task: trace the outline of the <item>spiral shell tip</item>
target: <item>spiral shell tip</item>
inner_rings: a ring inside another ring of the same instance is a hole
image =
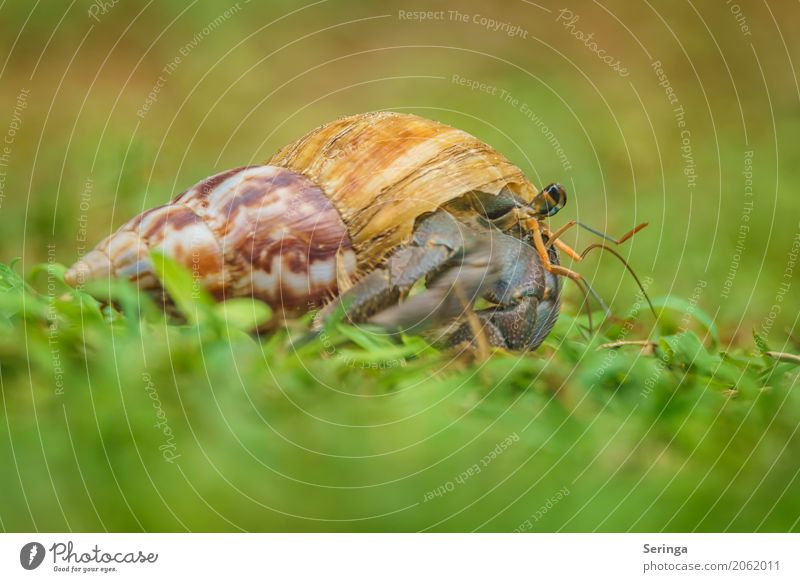
[[[96,280],[102,277],[108,277],[111,273],[111,265],[107,257],[104,253],[94,250],[85,255],[82,259],[78,261],[67,270],[64,275],[64,281],[69,285],[73,287],[77,287],[89,281]]]

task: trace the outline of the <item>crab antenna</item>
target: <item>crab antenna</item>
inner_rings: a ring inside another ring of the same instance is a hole
[[[589,332],[589,340],[594,334],[593,320],[590,301],[590,294],[588,290],[588,284],[584,281],[576,279],[572,279],[580,289],[584,298],[583,307],[584,307],[588,318]]]
[[[606,316],[607,317],[611,315],[611,311],[610,309],[602,298],[590,284],[589,282],[582,278],[580,280],[572,279],[580,289],[584,299],[583,305],[587,315],[589,326],[589,335],[594,335],[593,319],[591,307],[590,297],[594,298],[598,303]]]
[[[585,278],[581,280],[585,285],[588,291],[591,295],[598,303],[601,308],[604,312],[605,316],[608,317],[612,314],[611,310],[596,290],[588,282]]]
[[[640,231],[648,226],[648,223],[643,223],[639,225],[620,239],[616,239],[603,232],[581,222],[576,222],[575,224],[580,227],[606,240],[615,244],[622,244]]]
[[[645,289],[638,276],[630,265],[621,254],[601,243],[597,243],[591,245],[584,250],[581,254],[582,259],[586,257],[588,253],[595,249],[599,249],[610,252],[620,260],[634,279],[647,302],[651,311],[656,319],[658,319],[658,315]]]

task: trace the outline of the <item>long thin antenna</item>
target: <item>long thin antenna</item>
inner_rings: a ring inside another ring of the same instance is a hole
[[[588,253],[595,249],[599,249],[607,251],[611,253],[619,259],[623,263],[627,270],[633,277],[646,300],[652,313],[656,319],[658,319],[658,315],[645,289],[638,276],[622,255],[615,250],[601,243],[597,243],[589,246],[581,253],[581,258],[584,259]]]
[[[582,282],[585,284],[587,289],[591,295],[598,303],[602,310],[603,310],[606,317],[610,317],[612,313],[610,308],[599,294],[590,284],[585,278],[582,278]]]
[[[588,318],[589,332],[589,340],[594,334],[593,320],[590,299],[590,292],[586,289],[590,286],[583,280],[575,279],[571,279],[576,283],[584,297],[583,306],[584,307]]]
[[[585,224],[580,222],[575,222],[578,226],[604,239],[617,245],[621,245],[640,231],[648,226],[650,223],[642,223],[618,239],[612,237],[605,233]]]

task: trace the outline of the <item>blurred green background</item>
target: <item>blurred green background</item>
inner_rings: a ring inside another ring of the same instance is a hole
[[[461,128],[485,140],[518,164],[536,184],[564,182],[571,196],[555,225],[574,217],[615,235],[647,220],[651,222],[623,252],[654,294],[694,303],[714,320],[720,336],[714,353],[753,354],[753,329],[777,351],[797,352],[797,238],[800,234],[800,90],[794,64],[800,62],[800,45],[791,27],[800,16],[798,3],[769,3],[495,2],[161,2],[31,3],[13,0],[0,4],[0,207],[0,259],[36,283],[35,264],[69,263],[137,212],[166,201],[193,183],[220,170],[261,160],[314,127],[342,115],[380,109],[417,113]],[[539,356],[497,358],[478,368],[436,353],[401,370],[370,371],[293,355],[280,338],[215,342],[164,327],[117,336],[106,322],[84,321],[80,310],[60,334],[58,362],[42,322],[11,318],[0,347],[4,417],[0,525],[6,529],[298,529],[517,529],[566,486],[570,492],[527,530],[785,530],[798,528],[798,466],[796,374],[785,370],[736,403],[685,371],[659,380],[656,395],[638,400],[639,387],[616,389],[653,373],[654,364],[629,353],[616,360],[608,391],[597,394],[593,360],[552,341]],[[619,314],[627,313],[637,290],[617,263],[594,256],[578,267]],[[178,465],[163,461],[143,373],[152,377],[184,457]],[[426,493],[449,483],[514,433],[521,440],[451,492],[425,502]],[[630,339],[645,339],[654,323],[643,315]],[[594,240],[576,232],[567,239],[579,249]],[[415,20],[409,13],[434,10],[439,18]],[[53,389],[62,366],[64,390]],[[572,293],[564,311],[578,311]]]

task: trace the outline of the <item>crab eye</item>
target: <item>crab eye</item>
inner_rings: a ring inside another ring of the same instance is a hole
[[[544,188],[534,199],[531,205],[535,213],[543,217],[549,217],[555,215],[566,203],[567,196],[566,191],[563,186],[557,183],[553,183]]]

